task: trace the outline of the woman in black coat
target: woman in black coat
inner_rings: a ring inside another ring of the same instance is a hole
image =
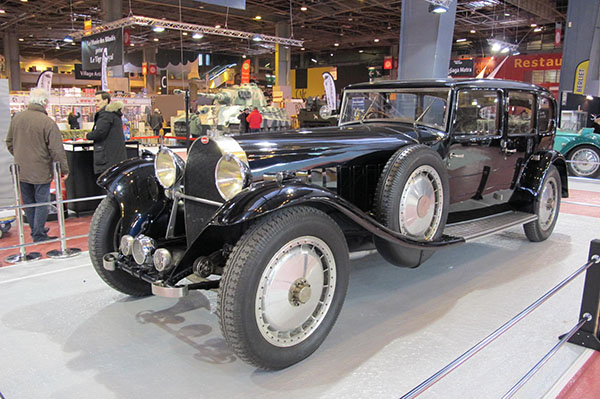
[[[92,131],[86,135],[86,139],[94,141],[94,172],[97,176],[113,165],[128,158],[127,157],[122,122],[122,113],[123,103],[119,101],[115,101],[104,106],[94,115],[94,126]]]

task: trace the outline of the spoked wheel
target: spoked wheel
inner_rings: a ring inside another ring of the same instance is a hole
[[[531,241],[537,242],[545,240],[551,235],[556,223],[560,209],[561,195],[561,184],[560,175],[555,166],[551,165],[544,179],[542,187],[537,197],[534,201],[534,208],[535,212],[538,216],[538,220],[525,224],[524,229],[527,238]]]
[[[103,257],[106,253],[118,251],[120,239],[120,227],[121,219],[119,209],[115,199],[110,196],[108,196],[103,199],[98,207],[95,211],[91,222],[89,235],[88,239],[89,243],[89,252],[92,263],[96,271],[103,280],[111,287],[125,294],[133,296],[146,296],[151,294],[151,288],[150,284],[140,279],[134,277],[124,271],[119,269],[112,271],[106,270],[103,265]]]
[[[256,223],[241,237],[228,259],[221,282],[218,301],[220,326],[227,341],[238,357],[255,366],[265,369],[282,369],[303,360],[318,348],[334,324],[343,304],[348,282],[348,250],[344,236],[334,220],[321,211],[308,207],[295,207],[277,212]]]
[[[579,146],[569,153],[568,156],[568,167],[570,174],[574,176],[585,177],[600,177],[600,150],[591,146]]]
[[[441,157],[428,147],[420,145],[414,145],[402,148],[395,153],[385,166],[379,181],[375,198],[376,214],[380,222],[390,229],[401,233],[408,238],[418,241],[431,241],[440,237],[443,232],[448,212],[448,180]],[[390,262],[398,266],[415,267],[422,263],[432,255],[433,251],[418,250],[401,247],[379,238],[374,238],[377,248],[383,257]]]

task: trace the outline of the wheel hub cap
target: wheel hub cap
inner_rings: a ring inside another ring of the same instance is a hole
[[[333,299],[336,282],[336,272],[335,261],[332,251],[325,242],[315,236],[303,236],[288,242],[271,258],[260,279],[255,302],[255,311],[258,328],[264,338],[271,344],[281,347],[291,346],[303,341],[316,330],[325,317]]]
[[[597,171],[600,166],[599,164],[600,160],[596,153],[593,151],[585,148],[576,151],[573,155],[571,160],[576,161],[571,164],[572,168],[576,171],[578,175],[582,176],[586,176],[593,175]]]
[[[441,220],[443,201],[442,185],[441,180],[436,170],[432,166],[425,165],[415,169],[408,179],[403,191],[400,202],[399,219],[400,232],[416,239],[425,240],[431,239],[437,230]]]
[[[549,179],[545,185],[541,194],[540,203],[539,215],[540,223],[541,227],[545,230],[549,228],[553,221],[555,216],[558,192],[557,187],[556,181],[553,179]]]

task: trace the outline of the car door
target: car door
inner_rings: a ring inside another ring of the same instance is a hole
[[[513,90],[505,90],[504,131],[500,145],[500,156],[496,158],[496,168],[498,172],[490,176],[487,189],[491,191],[509,190],[518,176],[523,166],[527,156],[534,148],[536,137],[535,123],[537,118],[536,97],[535,93],[529,91]]]
[[[488,182],[497,171],[498,159],[502,157],[501,143],[502,139],[501,129],[503,118],[502,106],[503,102],[503,94],[501,90],[491,89],[468,88],[458,90],[455,99],[455,109],[453,121],[451,128],[451,139],[448,154],[446,160],[450,183],[450,202],[454,203],[470,199],[481,199],[482,195],[490,191]]]

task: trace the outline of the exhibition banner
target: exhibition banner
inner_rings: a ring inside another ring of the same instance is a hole
[[[36,85],[37,88],[41,88],[45,90],[49,93],[52,85],[53,72],[48,70],[43,72],[38,76],[38,77]]]
[[[123,35],[122,28],[112,30],[89,36],[82,39],[82,60],[83,70],[101,70],[102,55],[105,48],[107,51],[107,64],[109,67],[122,65],[123,61]]]
[[[582,62],[578,65],[576,69],[574,85],[573,89],[573,93],[578,94],[585,94],[586,79],[589,65],[589,60],[587,60]]]
[[[107,91],[108,89],[108,74],[107,67],[108,57],[107,50],[105,47],[102,52],[101,67],[101,87],[102,91]]]
[[[328,71],[323,74],[325,92],[327,101],[327,105],[330,110],[334,111],[337,109],[336,104],[336,94],[335,83],[333,77]]]
[[[82,80],[101,80],[101,72],[100,70],[90,71],[86,71],[82,69],[82,65],[80,64],[75,64],[74,68],[75,78],[75,79]]]

